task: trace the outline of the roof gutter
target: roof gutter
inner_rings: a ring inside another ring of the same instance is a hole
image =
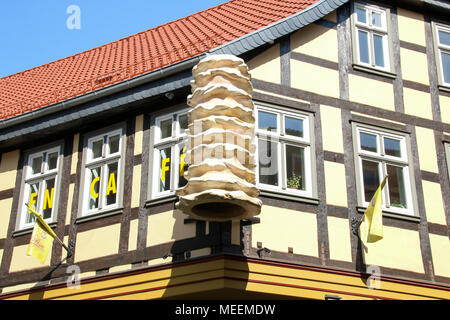
[[[6,128],[50,114],[54,113],[85,103],[125,90],[130,89],[149,82],[157,80],[194,67],[205,55],[205,52],[194,57],[188,59],[151,72],[134,78],[123,81],[101,89],[54,104],[13,117],[0,121],[0,129]]]

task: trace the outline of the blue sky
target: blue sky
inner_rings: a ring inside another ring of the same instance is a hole
[[[53,61],[98,46],[165,23],[225,2],[226,0],[93,0],[23,0],[11,1],[1,0],[0,5],[0,77],[2,77]],[[72,5],[76,6],[75,10],[67,10]],[[76,29],[78,20],[80,29]],[[77,13],[79,8],[79,20]]]

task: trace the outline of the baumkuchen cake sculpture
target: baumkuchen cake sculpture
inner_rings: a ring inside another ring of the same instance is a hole
[[[196,219],[214,221],[238,220],[252,217],[259,214],[262,204],[258,197],[259,191],[255,186],[255,167],[254,118],[253,114],[252,89],[248,68],[242,59],[231,55],[211,55],[200,61],[193,69],[192,94],[188,96],[188,103],[192,108],[188,114],[188,138],[185,162],[189,166],[185,176],[187,183],[184,188],[178,190],[179,201],[176,206],[185,213]]]

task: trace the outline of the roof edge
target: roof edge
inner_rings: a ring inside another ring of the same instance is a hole
[[[295,14],[278,21],[272,24],[262,28],[208,51],[207,54],[233,54],[238,56],[262,45],[268,43],[300,29],[320,19],[338,8],[350,0],[321,0]]]
[[[9,118],[0,121],[0,130],[31,120],[50,114],[65,110],[71,107],[84,103],[122,91],[126,89],[130,89],[138,86],[142,84],[157,80],[171,75],[195,66],[206,53],[201,54],[165,67],[155,70],[143,75],[140,75],[134,78],[125,80],[97,90],[78,96],[22,114]]]
[[[14,126],[46,115],[51,114],[103,97],[153,81],[193,67],[200,61],[203,56],[211,54],[232,54],[238,56],[243,54],[300,29],[305,26],[323,17],[349,1],[350,0],[321,0],[293,15],[226,43],[220,46],[190,58],[140,76],[120,82],[104,88],[94,91],[50,105],[16,116],[2,120],[0,120],[0,130]]]

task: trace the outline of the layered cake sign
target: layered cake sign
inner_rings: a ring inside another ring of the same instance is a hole
[[[193,109],[188,112],[188,137],[185,161],[189,166],[185,176],[187,183],[184,188],[178,190],[179,202],[175,205],[185,213],[196,219],[214,221],[238,220],[252,217],[259,214],[262,204],[258,197],[259,191],[255,186],[255,158],[254,125],[255,121],[253,113],[252,90],[248,68],[242,59],[231,55],[211,55],[200,61],[193,69],[192,94],[188,96],[188,103]]]

